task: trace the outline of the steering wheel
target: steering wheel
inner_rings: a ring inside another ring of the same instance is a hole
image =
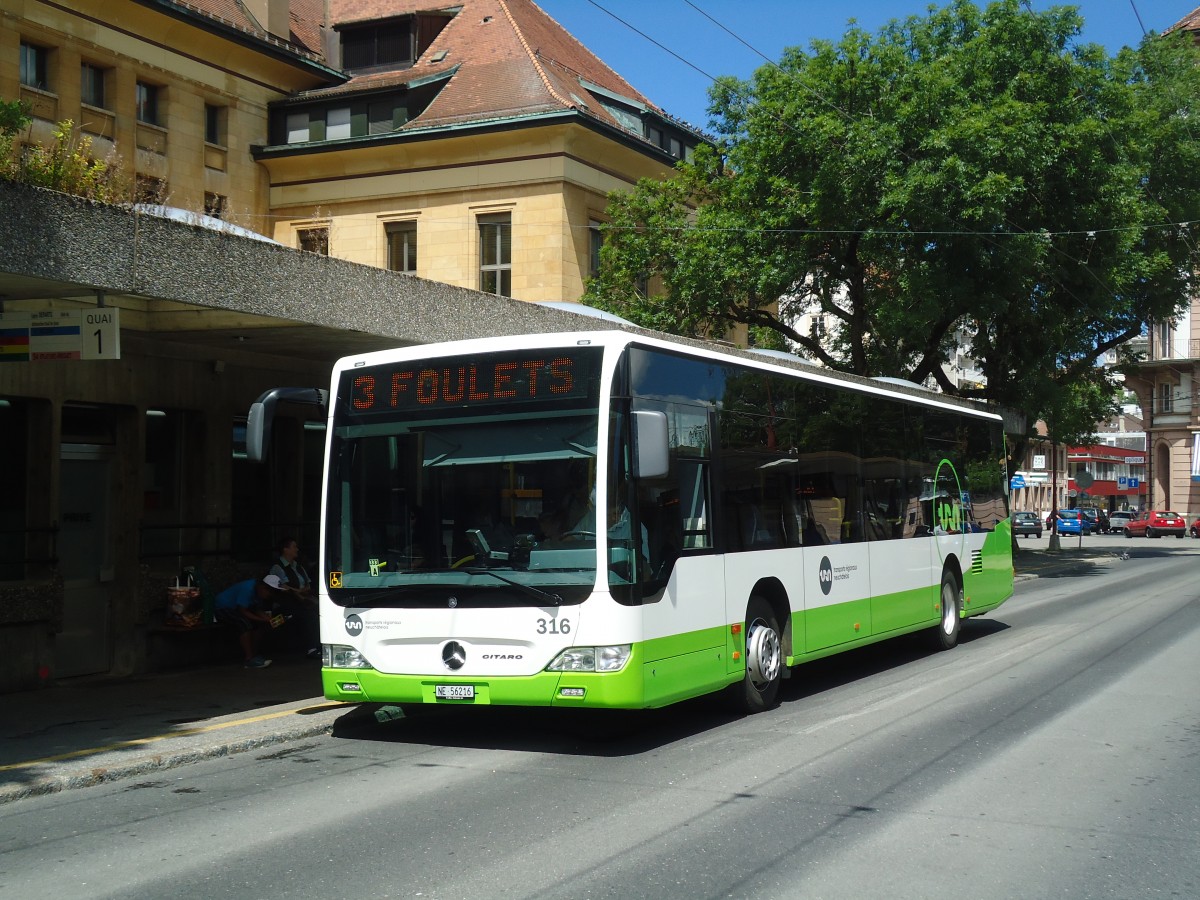
[[[596,533],[591,531],[577,530],[573,530],[564,533],[560,536],[564,539],[572,538],[583,539],[593,539],[596,537]]]

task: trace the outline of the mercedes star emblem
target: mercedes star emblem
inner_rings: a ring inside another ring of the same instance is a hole
[[[465,663],[466,655],[465,650],[462,645],[455,641],[450,641],[444,645],[442,653],[442,658],[446,667],[451,670],[459,670]]]

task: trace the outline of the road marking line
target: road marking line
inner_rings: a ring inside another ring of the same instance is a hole
[[[171,733],[118,742],[97,748],[85,749],[23,762],[0,765],[0,772],[32,767],[37,765],[85,757],[111,751],[141,746],[164,740],[185,737],[216,731],[235,726],[251,724],[300,713],[312,713],[355,705],[351,704],[334,703],[325,705],[280,711],[238,720],[182,730]]]

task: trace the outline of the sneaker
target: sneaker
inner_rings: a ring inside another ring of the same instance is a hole
[[[255,656],[245,662],[244,666],[247,668],[264,668],[270,666],[273,660],[263,658],[260,656]]]

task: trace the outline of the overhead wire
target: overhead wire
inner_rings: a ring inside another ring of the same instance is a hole
[[[1136,230],[1142,231],[1152,228],[1177,228],[1192,224],[1188,222],[1176,223],[1143,224],[1118,228],[1088,228],[1075,231],[1053,232],[1016,227],[1012,221],[1004,216],[1003,223],[1011,228],[1006,232],[986,232],[965,228],[958,232],[939,232],[945,234],[978,236],[1004,252],[996,239],[1003,236],[1041,233],[1048,237],[1061,235],[1084,234],[1091,236],[1101,233]],[[852,124],[855,120],[849,114],[809,85],[786,72],[765,54],[691,0],[683,0],[689,7],[764,60],[769,65],[788,75],[795,84],[824,105],[832,109]],[[603,6],[596,0],[587,0],[595,7],[700,73],[715,83],[716,79],[702,69]],[[1074,256],[1062,248],[1051,244],[1051,251],[1080,267],[1105,291],[1114,299],[1118,298],[1118,292],[1085,261]],[[1078,299],[1074,292],[1051,274],[1051,281],[1071,297]],[[897,233],[921,235],[936,234],[935,232],[879,232],[870,228],[871,233]],[[1144,35],[1145,29],[1134,5],[1134,11]],[[941,214],[955,222],[955,216],[943,210]],[[901,150],[902,154],[912,162],[916,162],[907,151]],[[784,121],[784,126],[794,130],[792,124]],[[1147,189],[1147,196],[1154,198]],[[1028,9],[1028,0],[1023,0]],[[829,233],[823,230],[816,233]]]

